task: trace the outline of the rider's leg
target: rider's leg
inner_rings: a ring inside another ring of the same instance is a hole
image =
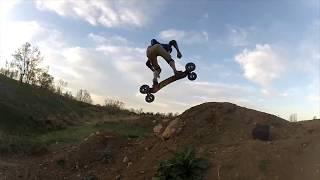
[[[157,50],[160,56],[164,58],[170,66],[172,69],[175,75],[179,73],[180,72],[182,71],[179,71],[176,69],[175,62],[172,58],[170,54],[163,48],[162,47],[161,45],[158,49],[157,47]]]
[[[161,69],[157,61],[157,53],[156,48],[157,50],[157,45],[152,45],[154,46],[149,46],[147,50],[147,56],[153,68],[153,85],[159,84],[158,83],[157,77],[158,79],[160,76]]]
[[[158,82],[157,78],[160,77],[159,75],[161,71],[161,69],[158,69],[153,72],[154,76],[153,79],[153,83],[154,85],[158,84]]]
[[[178,70],[177,72],[175,65],[175,61],[173,60],[172,59],[169,63],[170,66],[173,70],[175,75],[176,73],[177,75]]]
[[[153,73],[154,75],[154,79],[152,80],[157,81],[157,78],[161,77],[160,76],[161,69],[157,61],[157,57],[154,57],[150,58],[150,60],[154,69]]]

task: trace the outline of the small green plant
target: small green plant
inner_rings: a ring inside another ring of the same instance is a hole
[[[0,154],[5,154],[20,153],[31,154],[45,152],[47,151],[47,146],[41,142],[40,142],[35,139],[33,139],[33,136],[27,137],[28,136],[8,135],[1,135],[0,133]]]
[[[82,179],[85,180],[98,180],[98,178],[94,175],[87,175]]]
[[[59,159],[56,161],[57,165],[58,165],[62,167],[64,167],[66,163],[65,159]]]
[[[259,163],[259,168],[261,172],[266,172],[268,168],[268,166],[270,163],[270,161],[268,160],[261,160]]]
[[[102,152],[101,161],[108,164],[109,162],[110,164],[113,158],[112,152],[110,147],[109,146]]]
[[[167,160],[160,163],[160,167],[158,169],[158,174],[155,178],[155,179],[164,180],[201,180],[203,179],[203,175],[205,171],[209,166],[209,162],[205,159],[195,157],[197,156],[193,147],[189,146],[190,147],[185,148],[182,152],[176,153],[172,159]]]
[[[133,124],[122,122],[105,122],[103,123],[99,123],[94,126],[95,129],[100,130],[108,130],[116,133],[120,135],[121,136],[131,138],[136,138],[143,137],[149,133],[150,133],[150,131],[149,129],[133,125]]]

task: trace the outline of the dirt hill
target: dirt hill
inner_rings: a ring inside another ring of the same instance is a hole
[[[50,151],[41,155],[27,156],[1,157],[0,166],[0,178],[15,179],[105,179],[138,180],[151,179],[155,175],[160,161],[173,157],[173,153],[182,149],[187,145],[193,145],[196,149],[198,155],[204,157],[210,161],[210,166],[205,175],[205,180],[230,180],[234,179],[241,180],[300,180],[320,180],[320,121],[309,121],[294,123],[290,123],[276,116],[242,107],[229,103],[216,103],[212,102],[199,105],[187,110],[174,120],[162,119],[152,119],[152,117],[141,117],[121,122],[133,125],[132,128],[146,128],[152,130],[155,126],[159,127],[156,134],[152,133],[142,136],[122,136],[107,129],[91,134],[80,143],[57,145],[51,147]],[[252,131],[256,123],[270,125],[271,129],[271,141],[253,140]],[[165,138],[160,134],[165,132],[166,127],[170,126],[175,123],[175,132]]]
[[[89,104],[77,101],[71,98],[68,98],[53,92],[47,89],[43,89],[38,87],[27,84],[22,84],[15,80],[6,77],[0,74],[0,130],[9,133],[27,133],[44,130],[44,127],[50,128],[54,128],[72,124],[76,124],[81,120],[83,120],[85,116],[90,117],[91,115],[95,115],[100,111],[99,107]]]

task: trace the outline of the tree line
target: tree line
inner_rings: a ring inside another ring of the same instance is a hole
[[[0,73],[10,78],[18,81],[22,84],[27,84],[44,89],[46,89],[52,92],[66,97],[72,99],[80,101],[91,104],[93,102],[90,94],[87,90],[83,89],[78,90],[78,91],[74,97],[71,91],[65,90],[68,84],[65,80],[60,79],[55,82],[54,78],[49,72],[49,66],[43,67],[39,66],[44,59],[38,47],[32,46],[30,42],[26,42],[12,54],[12,58],[11,61],[6,60],[4,67],[0,68]]]

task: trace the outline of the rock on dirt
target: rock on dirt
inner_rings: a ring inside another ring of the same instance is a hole
[[[179,134],[179,131],[180,133],[184,125],[184,123],[181,119],[177,118],[173,120],[172,120],[165,129],[162,134],[162,138],[166,140],[167,139],[168,139],[173,136]]]
[[[115,178],[115,180],[120,180],[121,179],[121,175],[117,175]]]
[[[153,132],[156,134],[160,134],[162,129],[163,129],[163,128],[162,124],[160,124],[156,125],[153,129]]]
[[[126,156],[125,156],[122,162],[125,163],[129,161],[128,157]]]
[[[128,169],[131,165],[132,166],[133,163],[132,162],[128,162],[127,167]]]

